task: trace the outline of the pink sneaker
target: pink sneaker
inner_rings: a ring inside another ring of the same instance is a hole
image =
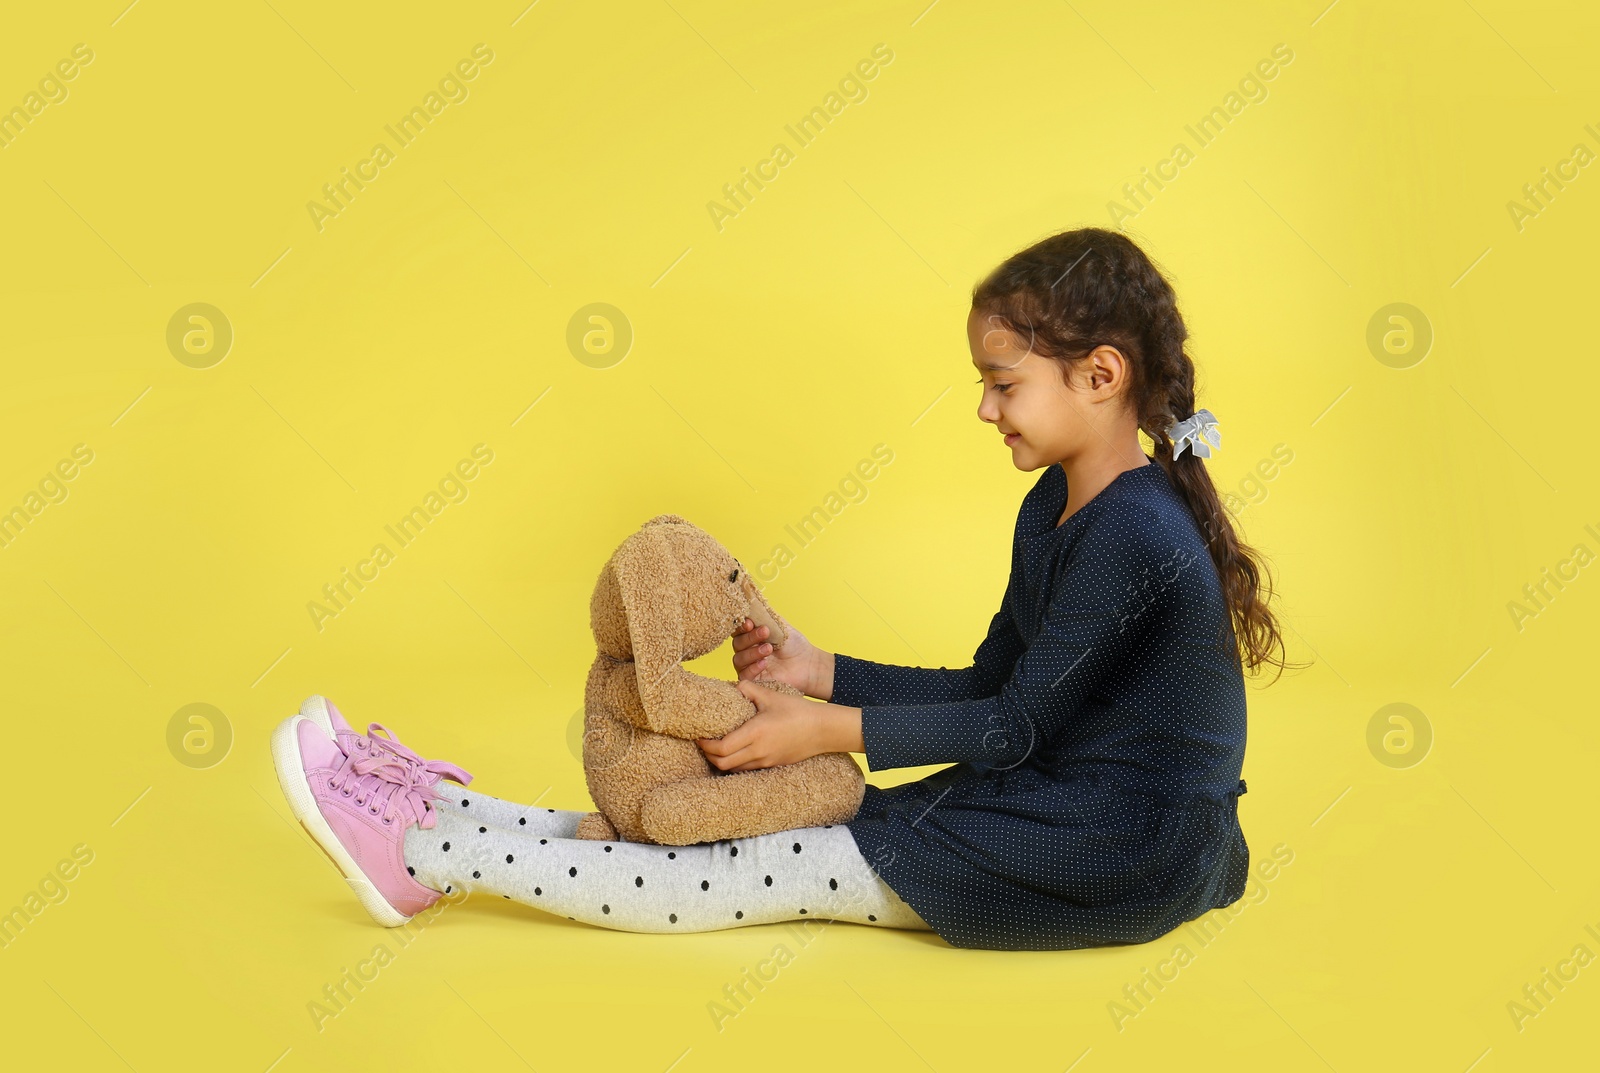
[[[448,770],[460,770],[449,764],[426,760],[399,742],[387,726],[375,722],[370,724],[365,735],[357,731],[343,718],[342,714],[329,698],[319,695],[312,695],[303,702],[299,713],[317,726],[346,753],[379,755],[386,754],[419,767],[427,785],[435,787]]]
[[[272,752],[280,785],[297,819],[337,866],[363,906],[381,925],[399,927],[442,896],[418,883],[409,873],[403,859],[404,833],[415,823],[428,830],[436,824],[433,801],[442,798],[435,787],[442,777],[466,785],[473,777],[457,766],[441,761],[426,761],[390,738],[361,737],[348,728],[325,727],[307,716],[294,715],[278,726],[272,737]]]

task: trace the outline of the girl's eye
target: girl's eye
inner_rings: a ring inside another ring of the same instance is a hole
[[[1007,387],[1008,388],[1013,385],[1007,383],[996,383],[995,388],[1005,395]],[[984,381],[980,378],[976,383],[981,385]]]

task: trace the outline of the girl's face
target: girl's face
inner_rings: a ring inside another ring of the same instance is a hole
[[[1123,400],[1129,370],[1121,352],[1110,346],[1097,347],[1080,365],[1073,384],[1064,383],[1061,362],[1031,352],[1030,341],[1003,327],[995,317],[972,310],[967,325],[973,363],[981,375],[982,394],[977,413],[981,421],[995,425],[1011,451],[1014,464],[1019,470],[1030,471],[1099,450],[1116,439],[1118,422],[1126,423]]]

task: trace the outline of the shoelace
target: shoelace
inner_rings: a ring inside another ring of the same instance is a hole
[[[460,767],[445,761],[426,760],[399,742],[388,727],[373,722],[368,728],[366,756],[348,752],[329,784],[331,789],[339,789],[388,825],[398,818],[417,821],[424,830],[436,825],[433,802],[444,798],[434,786],[442,778],[449,778],[464,785],[473,777]]]
[[[437,783],[439,778],[448,778],[463,785],[469,784],[473,777],[462,768],[446,761],[427,760],[399,742],[390,729],[381,723],[374,722],[369,724],[366,738],[372,745],[410,767],[414,767]]]

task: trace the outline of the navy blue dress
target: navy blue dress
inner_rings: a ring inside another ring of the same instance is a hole
[[[1051,464],[1021,502],[1004,600],[969,668],[894,667],[838,653],[831,702],[860,708],[869,770],[952,763],[923,779],[887,789],[868,785],[858,815],[847,824],[865,858],[941,937],[956,947],[1010,950],[1053,950],[1147,942],[1212,909],[1230,905],[1243,894],[1250,854],[1236,814],[1246,740],[1246,695],[1220,582],[1194,518],[1162,467],[1154,461],[1124,472],[1057,528],[1068,494],[1063,468]]]

